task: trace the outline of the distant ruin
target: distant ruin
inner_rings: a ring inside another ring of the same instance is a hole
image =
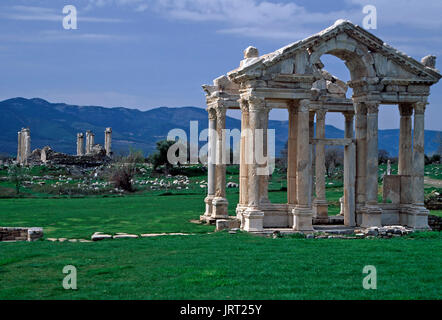
[[[109,161],[112,154],[111,148],[112,128],[109,127],[105,129],[104,136],[104,147],[99,144],[95,144],[95,134],[89,130],[86,133],[86,147],[85,144],[84,133],[77,133],[77,146],[76,155],[70,155],[54,151],[49,145],[41,149],[36,149],[31,152],[31,143],[30,128],[22,128],[18,133],[18,139],[17,156],[16,163],[23,165],[31,165],[50,164],[67,165],[90,166],[98,166]]]

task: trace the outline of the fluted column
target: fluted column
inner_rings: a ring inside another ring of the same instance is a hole
[[[355,203],[355,185],[356,165],[355,161],[356,155],[355,145],[353,142],[344,147],[344,193],[342,201],[343,206],[344,224],[347,226],[356,226]],[[345,138],[349,139],[353,139],[353,113],[344,113],[345,119]]]
[[[216,182],[215,184],[216,188],[215,192],[215,196],[212,202],[212,218],[217,219],[228,218],[228,202],[226,198],[226,163],[227,159],[226,154],[226,139],[225,134],[226,112],[226,108],[222,106],[216,106],[216,130],[217,134],[216,151],[216,161],[215,172]]]
[[[379,102],[372,101],[366,102],[367,108],[367,133],[366,168],[366,205],[362,219],[362,224],[364,227],[375,226],[381,226],[381,210],[378,204],[378,114]]]
[[[241,134],[240,157],[240,197],[239,204],[242,206],[246,206],[248,203],[248,165],[246,159],[247,145],[248,135],[247,131],[249,127],[249,112],[248,105],[247,101],[243,100],[239,103],[241,103]]]
[[[309,114],[309,172],[310,176],[309,178],[310,192],[309,194],[310,198],[309,199],[309,203],[312,203],[312,198],[315,191],[314,180],[315,171],[314,167],[315,159],[315,145],[311,142],[314,137],[315,131],[314,121],[315,119],[315,111],[310,111]]]
[[[412,161],[413,157],[412,144],[412,123],[413,105],[409,103],[399,103],[400,121],[400,133],[399,142],[398,165],[398,173],[400,181],[400,203],[401,207],[400,210],[399,223],[402,225],[407,225],[408,223],[409,208],[413,201],[413,178],[412,180],[413,172]]]
[[[261,129],[261,113],[264,112],[265,106],[265,101],[261,98],[253,96],[248,96],[249,114],[249,131],[252,136],[248,141],[246,154],[247,152],[249,156],[248,159],[250,163],[248,166],[248,207],[244,215],[244,230],[249,231],[261,231],[263,228],[264,213],[261,211],[259,206],[260,202],[260,183],[259,166],[257,162],[257,152],[261,152],[258,147],[257,141],[257,137],[259,134],[258,130]]]
[[[84,155],[84,134],[82,133],[77,133],[77,156],[81,156]]]
[[[428,215],[429,211],[424,207],[424,182],[425,160],[424,131],[424,118],[426,106],[426,102],[418,102],[414,104],[414,119],[413,142],[413,157],[412,161],[413,169],[413,192],[412,196],[413,200],[413,208],[411,213],[408,218],[408,225],[416,229],[428,229]]]
[[[18,138],[17,153],[17,163],[21,163],[22,159],[21,160],[22,144],[22,131],[18,131],[17,136],[18,134]]]
[[[412,171],[412,121],[411,117],[413,112],[413,107],[409,104],[399,104],[400,118],[400,132],[399,143],[398,166],[398,175],[411,175]]]
[[[212,108],[208,108],[208,156],[207,160],[208,174],[207,179],[208,189],[207,187],[208,193],[205,199],[206,209],[204,215],[206,217],[210,217],[212,214],[212,202],[215,195],[215,185],[216,147],[216,141],[217,143],[216,134],[216,111]]]
[[[297,155],[297,204],[293,211],[293,229],[300,231],[312,231],[312,212],[310,200],[311,198],[311,190],[309,181],[310,177],[310,154],[309,139],[310,141],[309,132],[309,108],[310,100],[301,100],[298,110]]]
[[[22,137],[23,155],[22,153],[22,163],[27,164],[28,164],[28,159],[31,154],[31,141],[30,132],[29,128],[27,128],[23,130]]]
[[[270,109],[268,108],[264,108],[260,113],[260,127],[263,131],[263,142],[262,140],[263,146],[263,155],[267,160],[268,154],[268,147],[267,143],[268,137],[268,120]],[[268,174],[261,174],[260,177],[260,203],[269,203],[268,194],[268,182],[269,178]],[[268,160],[263,164],[259,165],[263,169],[267,168],[268,164]]]
[[[89,131],[86,131],[86,145],[85,154],[90,154],[91,150],[91,131],[87,130]]]
[[[315,171],[316,181],[315,185],[316,193],[316,197],[313,203],[313,213],[314,217],[321,219],[328,219],[328,207],[326,199],[325,184],[325,174],[326,170],[325,163],[325,146],[323,142],[317,141],[315,149]],[[325,139],[325,124],[326,110],[317,110],[316,113],[316,139]]]
[[[298,108],[293,102],[288,106],[289,124],[288,142],[287,161],[287,199],[289,206],[294,206],[297,202],[297,188],[296,183],[297,161],[297,140],[298,112]]]
[[[366,146],[367,124],[367,109],[365,104],[361,103],[354,103],[355,111],[355,128],[356,150],[356,208],[357,214],[362,214],[362,209],[365,205],[365,201],[366,199],[365,194],[366,164]]]
[[[112,149],[111,151],[112,133],[112,128],[109,127],[105,129],[105,145],[106,155],[109,156],[111,155]]]

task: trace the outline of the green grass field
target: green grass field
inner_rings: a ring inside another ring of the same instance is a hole
[[[98,243],[52,243],[48,242],[1,244],[0,273],[0,299],[439,299],[442,294],[442,274],[439,269],[442,262],[442,243],[440,233],[428,233],[419,238],[366,240],[263,238],[241,233],[232,235],[224,232],[214,234],[103,241]],[[62,289],[63,269],[65,265],[75,265],[78,273],[78,289],[74,291]],[[365,290],[362,286],[363,275],[362,270],[365,265],[374,265],[377,269],[377,290]]]
[[[0,243],[0,299],[440,299],[442,295],[442,274],[439,269],[442,262],[442,239],[439,232],[419,233],[405,238],[348,240],[332,239],[263,238],[245,234],[212,233],[215,227],[190,223],[191,219],[197,219],[204,210],[205,189],[198,185],[204,176],[191,177],[194,186],[186,190],[150,191],[143,189],[131,195],[118,196],[100,195],[78,197],[56,196],[37,192],[33,189],[25,189],[23,198],[0,199],[0,226],[39,226],[44,228],[45,237],[88,238],[96,231],[111,233],[123,232],[139,234],[144,233],[181,232],[195,235],[105,241],[90,243],[80,243],[40,241],[33,243]],[[330,204],[330,215],[339,212],[339,198],[342,194],[342,184],[337,180],[330,179],[327,188],[327,198]],[[70,264],[76,266],[78,271],[78,290],[72,291],[62,289],[63,267]],[[285,182],[276,173],[270,183],[269,197],[272,202],[286,202]],[[378,273],[378,289],[369,291],[362,288],[362,270],[365,265],[375,265]],[[230,213],[234,214],[238,196],[238,188],[227,189]],[[227,180],[237,182],[237,172],[232,171]],[[1,182],[2,188],[10,188],[7,182]],[[440,210],[432,214],[442,215]],[[427,193],[435,188],[428,188]]]

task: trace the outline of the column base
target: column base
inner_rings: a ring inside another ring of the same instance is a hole
[[[248,208],[244,211],[243,215],[244,223],[241,223],[241,227],[242,226],[244,231],[253,232],[258,232],[263,230],[264,228],[264,212],[260,210],[257,208]]]
[[[414,205],[408,204],[402,204],[400,205],[399,214],[399,225],[406,226],[408,226],[408,217],[411,212],[412,212],[413,206]]]
[[[428,224],[428,220],[429,210],[427,209],[422,205],[414,205],[409,208],[407,227],[408,226],[416,230],[431,230],[431,229]]]
[[[211,218],[214,219],[224,219],[228,218],[228,200],[222,197],[214,197],[212,201],[212,213]]]
[[[316,219],[323,219],[326,221],[328,221],[328,204],[326,200],[322,200],[316,199],[313,202],[312,210],[313,214],[313,217]]]
[[[292,212],[293,216],[293,229],[296,231],[314,231],[313,228],[312,224],[313,216],[312,209],[309,207],[296,206],[293,210]]]
[[[236,210],[236,217],[241,223],[241,229],[243,229],[244,223],[244,214],[247,208],[247,207],[241,204],[238,204]]]
[[[379,206],[373,205],[367,205],[366,207],[362,209],[362,217],[361,226],[365,228],[372,227],[380,227],[382,226],[382,222],[381,218],[382,214],[382,210]]]
[[[244,222],[242,225],[243,226],[243,230],[249,232],[258,232],[263,231],[264,212],[259,210],[258,208],[247,208],[243,214]]]
[[[207,216],[211,216],[212,214],[212,202],[214,198],[214,195],[208,195],[204,200],[206,207],[204,215]]]

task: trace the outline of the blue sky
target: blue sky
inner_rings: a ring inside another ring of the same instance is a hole
[[[442,0],[369,0],[340,0],[330,1],[298,0],[294,1],[276,0],[39,0],[1,0],[0,5],[0,100],[20,96],[29,98],[40,97],[50,101],[85,105],[122,106],[145,110],[160,106],[176,107],[189,105],[204,107],[204,96],[201,85],[237,67],[247,46],[254,45],[263,54],[274,50],[324,29],[341,17],[362,26],[364,4],[373,4],[377,9],[377,30],[369,30],[394,47],[419,60],[427,54],[442,56]],[[442,130],[442,84],[433,86],[426,118],[427,129]],[[386,106],[380,109],[380,128],[396,128],[399,124],[397,107]],[[78,30],[63,30],[62,22],[64,5],[74,5],[78,11]],[[349,74],[343,62],[333,57],[323,57],[325,68],[342,79],[349,80]],[[326,122],[343,128],[343,116],[329,116]],[[287,119],[286,111],[272,111],[271,119]]]

